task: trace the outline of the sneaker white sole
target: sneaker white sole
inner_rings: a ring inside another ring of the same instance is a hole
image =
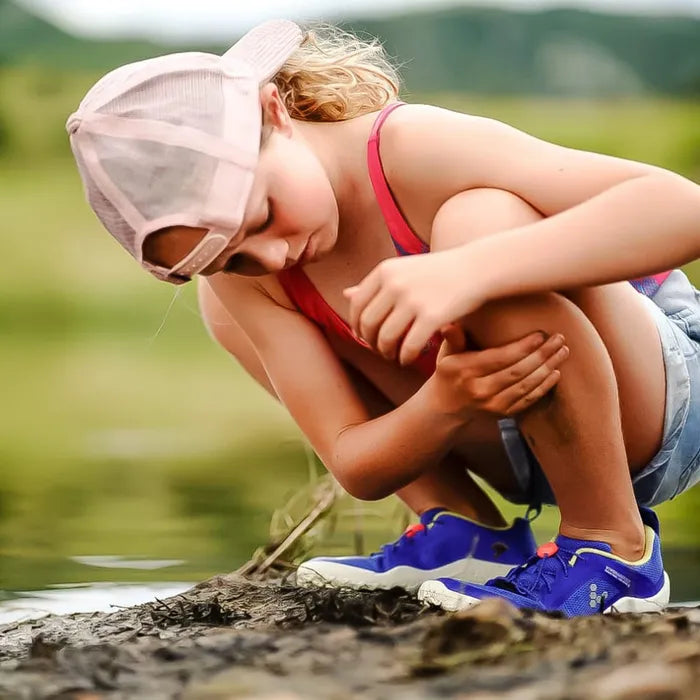
[[[630,597],[623,597],[603,611],[605,614],[614,612],[619,613],[630,613],[661,612],[667,607],[670,597],[670,580],[668,575],[664,570],[664,582],[662,587],[656,595],[646,599]]]
[[[470,608],[479,603],[480,600],[472,597],[460,594],[448,588],[440,581],[432,580],[434,581],[427,581],[421,585],[417,593],[417,597],[423,603],[433,605],[441,608],[446,611],[453,612]]]
[[[377,573],[338,562],[310,560],[301,564],[297,570],[297,586],[346,587],[358,589],[387,589],[399,587],[413,593],[428,580],[446,577],[478,583],[483,583],[492,578],[505,575],[514,565],[499,564],[471,558],[467,558],[430,570],[422,570],[406,566],[396,567],[387,572]]]
[[[451,612],[470,608],[479,603],[480,599],[460,594],[448,588],[439,581],[426,581],[418,590],[417,597],[422,602],[434,605]],[[662,612],[668,604],[670,596],[670,580],[666,572],[664,572],[664,584],[657,594],[649,598],[624,597],[604,610],[605,615],[613,612],[622,613]]]

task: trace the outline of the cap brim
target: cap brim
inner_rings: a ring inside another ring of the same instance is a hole
[[[247,33],[222,56],[224,61],[228,58],[244,61],[253,68],[261,83],[268,81],[280,70],[289,57],[302,43],[304,35],[300,27],[292,21],[286,20],[270,20],[255,27]]]

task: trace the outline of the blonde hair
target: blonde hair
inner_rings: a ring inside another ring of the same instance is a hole
[[[365,41],[335,26],[321,25],[309,30],[303,42],[273,79],[291,116],[306,121],[329,122],[345,120],[378,110],[398,97],[400,81],[397,71],[392,65],[381,44],[377,39]]]

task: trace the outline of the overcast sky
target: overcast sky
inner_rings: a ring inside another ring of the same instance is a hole
[[[680,13],[700,17],[700,0],[231,0],[14,0],[32,8],[70,32],[93,36],[143,36],[174,39],[193,38],[225,40],[244,31],[255,23],[271,17],[283,17],[296,20],[323,19],[335,20],[364,15],[383,15],[420,8],[462,5],[505,6],[528,9],[557,6],[576,6],[613,12]]]

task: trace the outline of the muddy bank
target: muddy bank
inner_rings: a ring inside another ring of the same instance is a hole
[[[417,699],[422,698],[496,698],[645,699],[698,698],[700,689],[700,608],[669,611],[662,616],[609,616],[567,620],[522,613],[492,600],[469,612],[452,615],[423,609],[416,600],[398,591],[380,593],[322,590],[310,591],[283,584],[261,584],[234,577],[217,577],[176,598],[105,614],[80,614],[0,627],[0,698],[51,698],[92,700],[98,698],[183,698],[187,700],[333,698]]]

